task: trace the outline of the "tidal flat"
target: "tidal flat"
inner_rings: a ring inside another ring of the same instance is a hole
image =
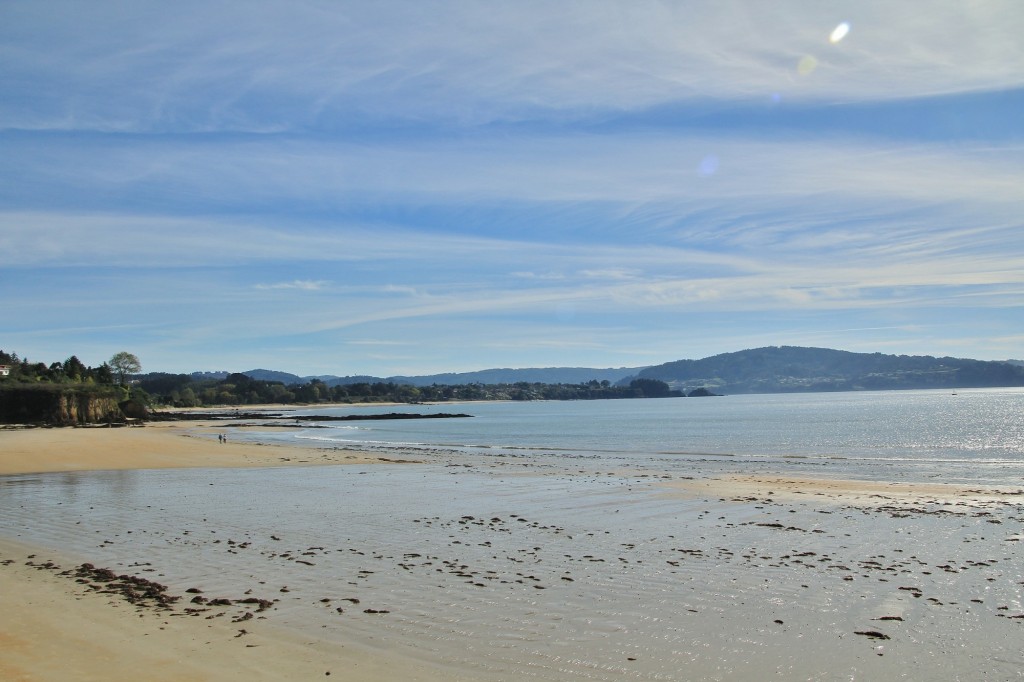
[[[951,486],[832,481],[763,468],[752,476],[720,457],[689,457],[638,465],[595,457],[493,456],[442,450],[388,451],[387,462],[316,466],[318,458],[344,461],[344,450],[308,450],[302,456],[305,465],[263,468],[132,470],[10,475],[0,479],[3,536],[34,547],[32,559],[5,550],[1,559],[56,574],[87,563],[157,582],[178,599],[166,609],[167,618],[225,624],[237,648],[263,632],[280,631],[305,642],[329,671],[340,647],[374,657],[403,659],[446,679],[500,680],[1017,679],[1024,670],[1024,556],[1024,490],[1013,486]]]

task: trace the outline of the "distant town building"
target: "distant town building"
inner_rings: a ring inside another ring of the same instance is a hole
[[[0,376],[4,376],[5,377],[10,375],[11,366],[7,365],[0,365]]]

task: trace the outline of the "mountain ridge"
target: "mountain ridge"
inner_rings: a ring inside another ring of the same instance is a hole
[[[703,387],[717,392],[734,393],[764,393],[986,387],[1007,387],[1024,386],[1024,367],[1005,361],[985,361],[947,357],[892,355],[877,353],[862,353],[822,348],[787,346],[769,346],[712,356],[698,360],[680,360],[646,368],[639,373],[638,377],[662,380],[674,388],[685,391]]]
[[[578,384],[596,380],[622,385],[636,378],[660,380],[685,393],[702,387],[720,393],[755,393],[981,387],[1024,386],[1024,367],[1019,360],[985,361],[961,358],[863,353],[824,348],[793,346],[768,346],[718,354],[699,359],[683,359],[652,366],[611,368],[559,367],[537,368],[495,368],[469,372],[408,376],[377,377],[364,375],[343,376],[325,375],[302,377],[289,373],[263,369],[241,372],[254,379],[294,384],[318,380],[330,386],[360,383],[395,383],[415,386],[481,384],[548,383]]]
[[[334,375],[314,375],[302,377],[290,373],[273,370],[257,369],[239,372],[253,379],[268,381],[279,381],[287,385],[318,380],[331,387],[338,385],[385,382],[407,384],[419,387],[434,385],[458,385],[475,383],[496,384],[525,382],[532,383],[565,383],[570,384],[585,383],[593,380],[617,383],[634,377],[646,367],[618,368],[550,367],[546,368],[495,368],[466,372],[457,372],[415,376],[398,375],[386,377],[363,375],[338,376]]]

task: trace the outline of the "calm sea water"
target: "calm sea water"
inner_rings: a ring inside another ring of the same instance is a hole
[[[438,448],[507,455],[525,452],[538,457],[594,457],[640,464],[679,458],[681,467],[690,457],[725,457],[753,466],[785,459],[791,466],[809,468],[828,466],[829,473],[871,478],[914,477],[947,479],[952,482],[1020,483],[1024,474],[1024,389],[988,389],[980,390],[874,392],[780,395],[746,395],[693,399],[504,403],[401,407],[402,412],[465,412],[474,418],[403,421],[321,422],[318,428],[278,436],[279,440],[296,438],[331,445],[428,450]],[[379,413],[387,410],[374,406],[311,410],[301,414]]]

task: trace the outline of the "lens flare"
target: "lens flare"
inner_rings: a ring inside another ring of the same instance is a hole
[[[797,70],[800,76],[808,76],[818,67],[818,61],[813,55],[806,55],[800,59],[797,66]]]
[[[719,165],[718,157],[714,155],[708,155],[702,159],[698,167],[698,174],[702,177],[709,177],[713,175],[717,172]]]
[[[830,35],[829,40],[832,44],[838,44],[849,32],[851,27],[849,23],[844,21],[837,25]]]

